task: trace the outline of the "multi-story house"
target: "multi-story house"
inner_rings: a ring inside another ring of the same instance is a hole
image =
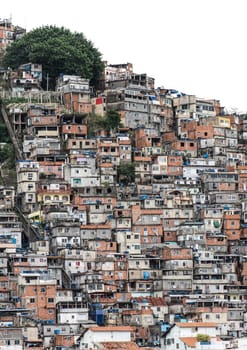
[[[198,156],[198,144],[197,140],[192,140],[183,139],[179,140],[176,140],[171,143],[171,155],[183,155],[190,158],[191,157],[193,158]]]
[[[227,302],[223,301],[217,296],[219,298],[212,298],[205,296],[201,294],[197,294],[195,295],[186,297],[183,309],[184,314],[187,320],[191,321],[200,322],[217,322],[221,328],[227,323],[227,317],[228,311]]]
[[[115,184],[116,183],[117,171],[117,167],[112,162],[111,157],[105,156],[107,157],[102,157],[98,162],[98,167],[100,179],[100,182],[101,186],[111,186]]]
[[[179,246],[175,244],[170,246],[169,245],[162,247],[162,259],[161,266],[163,274],[163,289],[163,296],[179,292],[185,292],[189,293],[192,291],[193,275],[193,270],[192,249],[179,247]]]
[[[93,139],[83,138],[67,138],[65,146],[66,150],[68,150],[70,154],[76,155],[77,154],[79,158],[81,154],[82,155],[87,155],[92,156],[96,155],[96,149],[97,151],[96,143],[96,139],[92,138]]]
[[[186,222],[180,224],[177,230],[177,243],[182,247],[189,247],[197,249],[203,249],[206,245],[206,241],[205,228],[203,222],[190,221],[188,222],[184,221]]]
[[[123,64],[108,64],[106,61],[104,72],[104,80],[105,88],[110,88],[108,87],[112,85],[110,84],[115,81],[118,81],[130,79],[131,75],[133,72],[133,66],[131,63]]]
[[[157,244],[161,242],[162,234],[162,230],[161,217],[163,213],[162,209],[150,208],[151,209],[142,208],[138,205],[134,205],[131,207],[132,213],[132,222],[133,232],[141,234],[140,235],[141,246],[144,250],[149,244],[153,245]]]
[[[239,241],[240,239],[240,232],[241,234],[240,227],[240,219],[241,217],[240,210],[235,210],[231,211],[227,211],[224,213],[223,220],[223,225],[222,229],[224,234],[226,235],[229,242],[232,241]]]
[[[90,347],[96,344],[100,343],[104,350],[108,350],[107,344],[110,344],[113,348],[121,349],[123,345],[121,344],[124,343],[126,348],[127,346],[129,349],[138,350],[139,347],[136,346],[131,342],[132,338],[132,332],[134,335],[134,328],[129,326],[107,326],[97,327],[93,326],[95,327],[90,327],[86,329],[85,333],[80,337],[80,349],[84,349],[83,348],[86,343]]]
[[[23,212],[30,212],[37,208],[37,190],[39,175],[39,165],[37,162],[27,161],[19,161],[17,164],[17,203]]]
[[[89,80],[83,78],[79,76],[71,75],[64,75],[58,79],[57,84],[56,90],[62,93],[63,95],[64,104],[67,110],[71,112],[87,114],[92,112],[92,107],[90,99],[90,95],[91,91],[89,85]]]
[[[141,243],[140,234],[135,232],[133,232],[125,228],[121,229],[121,228],[117,229],[116,230],[115,235],[115,239],[117,243],[118,247],[118,252],[133,254],[141,254]]]
[[[208,158],[189,158],[191,159],[185,161],[183,165],[183,178],[185,178],[191,180],[200,180],[203,173],[211,171],[212,173],[214,170],[217,171],[216,163],[214,159]],[[199,185],[198,181],[195,185]]]
[[[151,183],[152,163],[152,158],[148,156],[138,155],[140,154],[136,154],[134,155],[135,173],[136,183],[144,184],[148,184]]]
[[[86,272],[90,270],[95,270],[95,266],[96,252],[94,251],[90,251],[81,248],[82,247],[78,247],[76,248],[75,246],[71,245],[71,247],[62,249],[59,252],[59,256],[63,257],[63,263],[65,271],[70,275],[78,273],[82,273]]]
[[[59,122],[60,118],[57,114],[58,112],[56,104],[38,104],[34,105],[29,105],[27,112],[27,130],[29,135],[44,138],[59,138]]]
[[[14,327],[8,328],[4,327],[0,329],[0,345],[3,350],[6,350],[10,348],[18,350],[22,350],[27,348],[25,347],[24,346],[24,341],[23,332],[22,328],[18,328]],[[41,350],[41,347],[37,349]]]
[[[198,349],[205,346],[208,350],[220,349],[235,348],[237,344],[229,341],[225,344],[218,336],[218,330],[217,323],[213,322],[190,322],[186,323],[177,323],[169,329],[167,333],[162,337],[161,342],[161,349],[172,350],[175,348],[185,350]]]
[[[240,267],[241,267],[240,270],[240,276],[241,284],[245,286],[247,285],[247,262],[246,257],[242,257],[242,259]]]
[[[79,142],[87,136],[86,114],[77,114],[73,113],[75,114],[62,114],[60,118],[61,122],[60,136],[62,140],[65,144],[66,149],[70,149],[72,148],[74,149],[77,145],[77,148],[81,148],[81,144],[79,143],[78,145],[78,141]]]
[[[37,271],[35,272],[47,272],[48,266],[47,261],[47,257],[43,254],[33,253],[29,253],[31,254],[19,254],[13,257],[9,257],[9,264],[11,271],[14,275],[18,275],[25,272],[27,272],[25,273]]]
[[[113,109],[119,111],[122,117],[122,121],[124,125],[132,129],[144,125],[158,130],[160,123],[160,102],[158,96],[155,95],[153,88],[154,81],[145,74],[141,75],[132,75],[132,76],[128,83],[126,80],[118,81],[111,81],[111,90],[109,89],[105,91],[105,101],[107,110]]]
[[[63,157],[56,157],[59,158],[54,160],[55,161],[49,161],[43,160],[45,161],[39,161],[39,177],[53,177],[51,176],[58,178],[63,179],[64,175],[63,171],[64,159],[60,159]]]
[[[100,177],[96,168],[96,159],[92,157],[89,157],[85,155],[81,154],[82,155],[71,155],[71,162],[64,165],[64,179],[70,184],[73,189],[78,189],[88,187],[95,187],[100,185]]]
[[[80,240],[80,223],[76,222],[72,222],[71,220],[68,220],[68,222],[63,221],[53,222],[51,226],[51,250],[53,251],[57,251],[58,249],[65,248],[79,248],[81,243]]]
[[[97,141],[97,160],[99,163],[102,159],[106,158],[111,158],[111,163],[116,166],[119,165],[120,161],[119,144],[116,138],[111,138],[105,137],[107,138],[98,138]]]
[[[150,269],[150,262],[149,258],[142,255],[133,255],[128,258],[128,292],[130,292],[133,297],[144,296],[142,297],[148,296],[152,296],[153,292],[154,280],[161,279],[161,271],[157,269]]]
[[[122,132],[117,135],[117,141],[119,145],[119,152],[120,162],[131,162],[132,160],[132,149],[131,140],[128,135],[127,132],[126,134]],[[124,132],[124,129],[123,130]]]
[[[234,192],[232,193],[237,192],[238,188],[238,174],[234,172],[223,172],[218,171],[218,172],[203,173],[202,180],[203,184],[205,193],[216,192],[230,192],[228,193]]]
[[[52,320],[54,323],[56,319],[56,280],[50,279],[49,274],[44,273],[40,272],[23,272],[18,275],[17,296],[19,296],[21,300],[20,302],[20,306],[31,310],[34,318],[38,319],[47,320]]]
[[[61,179],[57,179],[53,178],[55,179],[43,179],[39,181],[39,183],[38,187],[36,191],[37,195],[37,202],[40,207],[43,208],[48,205],[53,204],[68,206],[70,206],[71,186],[67,183],[69,182],[64,181]]]
[[[14,26],[12,23],[12,22],[11,18],[7,19],[2,19],[0,22],[0,48],[5,49],[9,45],[16,39],[21,37],[22,36],[26,33],[26,30],[18,26]]]
[[[92,222],[96,221],[98,222],[101,220],[103,223],[107,220],[113,220],[113,208],[116,207],[116,188],[108,186],[102,187],[101,186],[93,187],[89,186],[89,187],[78,188],[74,189],[73,194],[72,204],[74,209],[80,213],[84,213],[86,209],[88,214],[86,222],[89,222],[90,218]]]
[[[61,145],[60,140],[52,137],[43,138],[31,136],[26,136],[24,140],[23,149],[25,155],[31,160],[41,162],[45,161],[44,162],[48,161],[53,162],[60,160],[64,161],[65,157],[65,156],[60,155],[61,151]]]
[[[95,246],[95,242],[97,242],[101,240],[110,242],[112,239],[111,225],[108,223],[101,223],[97,224],[93,224],[81,225],[80,229],[80,233],[81,241],[84,246],[88,246],[90,240],[91,242],[92,240],[92,245]]]
[[[130,206],[125,207],[124,205],[120,205],[123,203],[119,203],[119,205],[113,208],[113,213],[115,220],[115,230],[118,232],[131,232],[132,225],[132,221],[131,219],[132,217],[131,208],[128,207]],[[121,240],[125,238],[120,233],[119,237],[117,233],[116,237],[116,240],[120,242]]]
[[[0,247],[2,252],[7,252],[16,251],[16,248],[21,248],[22,246],[23,234],[23,226],[18,216],[14,211],[10,210],[1,210],[0,213]]]
[[[5,209],[9,210],[14,208],[15,202],[15,198],[16,192],[14,187],[12,186],[0,186],[0,209]]]
[[[85,322],[83,321],[88,321],[88,306],[87,302],[83,302],[73,301],[75,302],[63,301],[65,302],[60,302],[56,304],[57,312],[57,319],[58,323],[65,324],[79,324]],[[74,330],[72,328],[72,332],[69,334],[74,334]]]
[[[135,147],[137,150],[142,151],[145,155],[160,154],[162,153],[161,137],[158,135],[160,135],[157,131],[152,128],[148,128],[148,127],[144,125],[135,129],[134,137],[134,141]]]
[[[167,314],[168,314],[168,306],[164,299],[160,297],[146,297],[144,298],[140,297],[136,297],[132,299],[134,308],[136,309],[149,308],[152,310],[153,314],[155,320],[161,321],[165,319]]]
[[[193,286],[193,290],[200,290],[204,294],[214,295],[219,293],[223,293],[224,289],[224,286],[228,281],[226,274],[226,272],[222,267],[222,263],[220,259],[217,260],[213,252],[207,250],[201,251],[200,250],[194,254],[194,264],[193,279],[194,277]]]

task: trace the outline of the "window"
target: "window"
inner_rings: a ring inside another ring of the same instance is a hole
[[[48,303],[53,303],[54,302],[54,298],[48,298]]]
[[[46,288],[45,287],[41,287],[40,290],[40,292],[46,292]]]
[[[76,184],[81,184],[81,179],[73,179],[73,183]]]
[[[30,298],[29,301],[31,303],[35,303],[35,298]]]

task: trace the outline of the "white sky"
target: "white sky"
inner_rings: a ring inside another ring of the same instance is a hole
[[[1,2],[0,12],[0,19],[12,17],[12,24],[24,27],[27,31],[45,25],[64,26],[72,31],[81,32],[97,47],[102,54],[104,60],[111,64],[131,62],[136,73],[146,73],[155,79],[157,87],[173,88],[188,94],[194,94],[198,97],[220,99],[222,106],[235,108],[239,111],[247,112],[247,96],[246,92],[247,76],[247,52],[246,48],[247,20],[247,0],[155,0],[151,1],[143,0],[63,0],[10,0]]]

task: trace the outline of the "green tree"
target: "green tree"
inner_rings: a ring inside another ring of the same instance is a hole
[[[49,26],[42,26],[27,33],[7,47],[3,60],[4,66],[16,69],[19,65],[30,62],[40,64],[42,64],[43,73],[43,77],[49,76],[49,88],[54,90],[56,79],[60,74],[71,74],[81,76],[90,80],[91,85],[97,87],[97,83],[101,76],[104,66],[101,56],[101,54],[91,41],[86,39],[82,33],[73,33],[69,30],[63,27]],[[44,88],[47,82],[43,79]]]
[[[105,117],[103,117],[93,113],[92,113],[88,115],[87,120],[87,129],[88,135],[89,137],[94,136],[95,136],[95,132],[101,129],[104,129],[105,127]]]
[[[135,181],[135,164],[131,162],[121,162],[119,166],[117,168],[117,181],[122,183],[126,185],[130,183],[136,182]]]
[[[209,342],[210,340],[210,336],[206,334],[197,334],[197,341],[200,342]]]
[[[10,140],[7,129],[5,124],[0,122],[0,143],[9,143],[10,141]]]
[[[121,119],[120,115],[117,111],[111,110],[109,110],[106,114],[105,116],[101,116],[91,113],[87,118],[88,135],[91,136],[95,135],[96,131],[101,129],[105,130],[109,135],[111,131],[116,131],[121,125]]]
[[[105,130],[108,132],[112,131],[111,130],[115,131],[116,129],[120,127],[121,123],[121,118],[120,113],[114,110],[109,110],[106,115],[105,122]]]
[[[8,160],[8,165],[11,167],[13,167],[15,163],[15,156],[14,149],[12,145],[13,144],[7,144],[2,147],[0,147],[0,163],[2,163]]]

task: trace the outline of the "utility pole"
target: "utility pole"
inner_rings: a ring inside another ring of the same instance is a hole
[[[47,83],[46,86],[47,84],[47,89],[46,89],[48,93],[49,83],[49,74],[47,72],[46,81],[47,79]]]

